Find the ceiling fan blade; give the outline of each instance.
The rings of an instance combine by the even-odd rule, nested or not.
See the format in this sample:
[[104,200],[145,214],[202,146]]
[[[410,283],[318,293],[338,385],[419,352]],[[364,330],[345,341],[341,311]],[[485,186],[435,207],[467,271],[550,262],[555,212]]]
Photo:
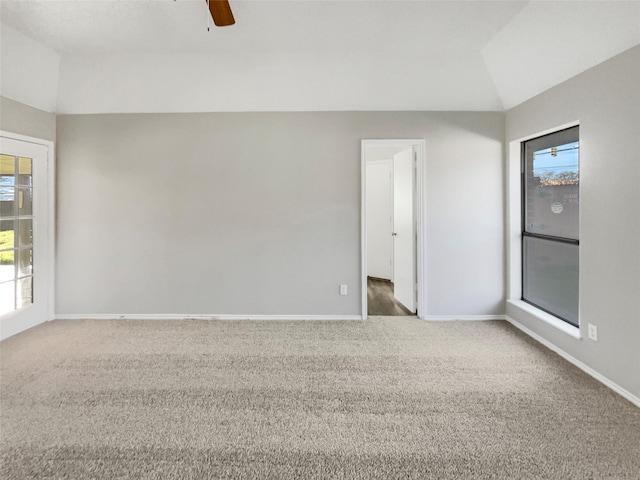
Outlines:
[[211,15],[216,26],[227,26],[235,24],[235,20],[229,4],[228,0],[204,0],[208,2]]

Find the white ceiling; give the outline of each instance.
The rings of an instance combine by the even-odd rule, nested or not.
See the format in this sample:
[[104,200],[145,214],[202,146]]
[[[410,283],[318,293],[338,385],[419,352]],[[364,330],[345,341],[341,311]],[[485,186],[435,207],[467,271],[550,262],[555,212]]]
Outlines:
[[25,93],[24,73],[37,69],[24,54],[24,44],[34,41],[59,59],[56,82],[55,111],[66,113],[181,111],[345,110],[499,110],[509,108],[629,48],[640,43],[640,1],[419,1],[230,0],[237,24],[231,27],[207,29],[208,14],[205,0],[142,0],[26,1],[2,0],[0,13],[3,26],[2,94],[18,100],[34,97]]
[[209,17],[205,0],[112,1],[98,0],[70,1],[3,1],[2,20],[30,37],[63,53],[76,54],[119,53],[254,53],[291,52],[306,53],[347,51],[367,55],[404,52],[421,53],[471,48],[475,50],[491,39],[527,2],[365,1],[286,1],[230,0],[237,22],[234,26],[223,28],[213,27],[208,33],[206,26]]

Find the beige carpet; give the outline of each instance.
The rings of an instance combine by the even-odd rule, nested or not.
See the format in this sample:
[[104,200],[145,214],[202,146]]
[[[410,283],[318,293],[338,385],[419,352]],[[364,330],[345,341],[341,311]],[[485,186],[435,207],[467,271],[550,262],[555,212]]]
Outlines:
[[3,479],[179,479],[203,478],[336,479],[640,479],[640,410],[504,322],[454,322],[430,323],[407,317],[374,318],[366,322],[216,321],[57,321],[33,329],[1,343],[1,449]]

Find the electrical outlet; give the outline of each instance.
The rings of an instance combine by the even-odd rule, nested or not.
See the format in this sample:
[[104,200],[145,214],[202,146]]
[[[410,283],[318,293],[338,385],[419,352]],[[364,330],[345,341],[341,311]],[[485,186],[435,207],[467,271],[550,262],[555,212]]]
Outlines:
[[596,341],[597,341],[597,326],[596,326],[592,324],[588,324],[588,337],[593,340]]
[[339,288],[339,291],[340,295],[345,296],[347,295],[347,285],[345,284],[341,284]]

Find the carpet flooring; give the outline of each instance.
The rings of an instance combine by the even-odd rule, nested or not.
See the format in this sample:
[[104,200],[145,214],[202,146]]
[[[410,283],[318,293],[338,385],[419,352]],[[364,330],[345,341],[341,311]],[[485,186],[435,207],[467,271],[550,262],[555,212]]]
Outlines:
[[89,321],[54,321],[2,341],[0,374],[1,479],[254,479],[640,479],[640,409],[504,322],[424,322],[412,317],[373,318],[367,321]]

